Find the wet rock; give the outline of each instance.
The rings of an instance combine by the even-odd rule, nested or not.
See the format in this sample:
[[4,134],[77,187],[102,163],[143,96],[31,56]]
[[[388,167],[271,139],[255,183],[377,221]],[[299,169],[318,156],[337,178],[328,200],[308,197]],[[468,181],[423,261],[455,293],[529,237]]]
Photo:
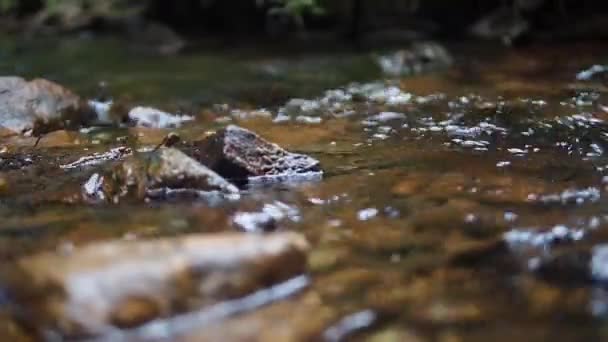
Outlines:
[[[395,82],[373,82],[371,83],[352,83],[342,88],[327,90],[322,97],[311,99],[292,99],[278,110],[274,122],[280,123],[292,121],[320,122],[325,118],[344,118],[362,114],[371,114],[391,111],[397,113],[404,110],[404,106],[410,105],[416,101],[424,101],[408,92],[403,91]],[[364,121],[369,122],[375,121],[377,123],[386,121],[386,114],[382,114]],[[390,116],[395,114],[387,114]]]
[[165,56],[170,56],[178,54],[187,44],[186,40],[168,26],[161,23],[141,20],[134,20],[128,23],[126,33],[130,41],[131,47],[136,52]]
[[17,154],[10,153],[12,154],[3,154],[0,158],[0,171],[5,171],[16,170],[24,168],[31,166],[35,161],[35,156],[28,154],[15,153]]
[[86,197],[92,200],[110,201],[116,203],[123,197],[128,196],[141,200],[147,198],[163,198],[182,195],[200,196],[211,199],[216,198],[238,198],[239,189],[214,172],[178,150],[171,148],[161,148],[155,151],[133,155],[120,163],[108,174],[101,175],[96,173],[84,184],[83,191]]
[[106,162],[120,159],[132,153],[131,149],[126,147],[117,147],[105,152],[99,152],[88,155],[81,157],[76,160],[59,166],[61,167],[59,168],[66,169],[83,168],[106,163]]
[[344,317],[326,330],[323,335],[324,339],[329,342],[342,341],[349,337],[353,334],[361,330],[369,328],[377,321],[378,315],[372,310],[365,310],[345,316],[347,317]]
[[176,128],[182,125],[183,123],[194,120],[193,116],[171,114],[151,107],[135,107],[129,111],[128,116],[130,121],[132,121],[137,126],[152,128]]
[[529,268],[537,274],[546,279],[568,284],[586,283],[593,282],[603,284],[607,284],[608,280],[608,245],[604,244],[600,244],[590,248],[572,248],[556,251],[548,255],[531,258],[528,262]]
[[514,39],[518,38],[529,30],[530,24],[519,12],[510,8],[504,7],[496,10],[481,19],[471,27],[470,31],[474,35],[481,38],[490,39],[501,39],[506,45],[510,45]]
[[260,211],[240,211],[235,214],[232,219],[234,224],[241,229],[248,232],[264,232],[276,230],[280,221],[288,220],[296,222],[301,220],[301,215],[298,208],[279,201],[274,201],[276,202],[264,204]]
[[392,54],[377,57],[377,62],[383,72],[387,75],[397,77],[395,76],[413,75],[427,72],[440,70],[444,69],[452,64],[452,58],[448,51],[440,44],[433,42],[421,42],[412,45],[409,49],[398,50]]
[[[536,257],[529,260],[528,265],[533,272],[548,280],[565,283],[573,284],[590,282],[592,279],[592,254],[587,250],[572,249],[567,251],[556,252],[544,257]],[[601,277],[602,268],[598,268],[598,274]]]
[[44,79],[35,79],[28,82],[18,77],[0,77],[0,126],[17,133],[35,135],[62,128],[76,127],[91,120],[93,116],[78,96],[60,85]]
[[41,333],[55,332],[67,337],[95,336],[111,332],[118,328],[134,327],[151,320],[205,307],[227,300],[238,298],[301,274],[305,272],[307,243],[303,237],[294,233],[279,233],[271,235],[217,234],[213,235],[195,235],[144,241],[124,241],[100,243],[78,248],[62,253],[43,253],[18,260],[19,275],[14,276],[17,298],[29,301],[26,317],[28,323],[35,325]]
[[604,65],[596,65],[598,64],[592,66],[587,69],[583,70],[576,74],[576,79],[580,81],[600,80],[605,82],[608,78],[608,66]]
[[244,185],[248,182],[259,182],[294,181],[300,179],[309,179],[313,177],[319,177],[322,173],[319,162],[313,158],[302,154],[288,152],[277,145],[269,142],[252,132],[238,126],[230,125],[215,134],[193,144],[193,149],[188,152],[194,158],[224,177],[240,185]]

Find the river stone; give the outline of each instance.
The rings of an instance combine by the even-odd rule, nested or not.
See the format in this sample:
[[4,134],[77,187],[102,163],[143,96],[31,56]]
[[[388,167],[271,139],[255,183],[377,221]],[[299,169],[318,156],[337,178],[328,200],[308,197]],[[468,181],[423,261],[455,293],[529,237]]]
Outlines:
[[183,123],[194,120],[194,117],[186,115],[175,115],[150,107],[144,107],[138,106],[130,110],[128,114],[129,120],[133,122],[136,126],[152,128],[175,128],[180,127]]
[[414,44],[409,48],[396,51],[393,54],[377,57],[376,61],[384,74],[394,77],[406,75],[415,75],[428,72],[443,70],[452,65],[453,59],[445,47],[435,42],[430,41],[428,42],[421,42]]
[[115,203],[122,197],[131,196],[137,199],[166,197],[172,193],[189,191],[194,194],[211,196],[215,195],[239,198],[238,188],[214,172],[178,150],[173,148],[162,148],[148,153],[139,153],[127,158],[116,166],[109,174],[101,175],[96,173],[83,185],[84,196],[93,200],[108,200]]
[[289,152],[279,146],[264,139],[249,130],[234,125],[230,125],[215,134],[193,144],[193,149],[188,152],[196,159],[221,175],[239,185],[243,185],[255,178],[263,177],[269,180],[274,178],[278,181],[301,178],[300,177],[322,174],[319,161],[307,155]]
[[28,303],[22,307],[32,309],[22,315],[26,325],[30,324],[38,328],[41,334],[55,333],[65,337],[88,337],[114,332],[119,328],[131,328],[158,318],[165,318],[181,313],[204,308],[224,301],[238,298],[305,273],[307,244],[305,238],[295,233],[287,232],[267,235],[252,235],[232,233],[203,234],[143,241],[116,241],[92,244],[65,252],[47,252],[17,260],[18,271],[13,278],[17,301],[24,300]]
[[62,128],[77,126],[92,119],[87,113],[86,107],[76,94],[56,83],[43,79],[35,79],[28,82],[19,77],[0,77],[0,126],[17,133],[26,134],[39,134]]

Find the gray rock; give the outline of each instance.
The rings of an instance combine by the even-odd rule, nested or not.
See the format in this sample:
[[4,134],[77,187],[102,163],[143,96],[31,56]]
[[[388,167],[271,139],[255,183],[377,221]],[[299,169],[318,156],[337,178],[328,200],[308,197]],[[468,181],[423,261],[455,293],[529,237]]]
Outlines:
[[63,128],[76,127],[93,119],[86,105],[78,96],[62,86],[44,79],[35,79],[29,82],[19,77],[0,77],[0,126],[17,133],[24,134],[37,134]]
[[268,179],[275,177],[279,181],[289,181],[290,176],[298,179],[298,175],[322,174],[319,161],[306,155],[288,152],[277,145],[267,141],[251,131],[234,125],[230,125],[211,136],[201,141],[195,142],[187,152],[187,153],[225,178],[242,185],[246,183],[250,178],[261,177]]
[[593,247],[592,251],[592,255],[590,263],[591,274],[591,278],[596,281],[604,283],[608,283],[608,245],[603,244]]
[[128,116],[130,121],[134,122],[136,126],[155,128],[176,128],[182,125],[183,123],[194,120],[194,117],[186,115],[175,115],[149,107],[135,107],[129,111]]
[[279,233],[268,235],[252,235],[229,233],[197,235],[142,241],[117,241],[93,244],[62,253],[48,252],[24,258],[17,262],[19,271],[13,278],[18,293],[17,300],[28,300],[27,322],[38,328],[41,334],[52,332],[64,337],[77,337],[98,336],[115,331],[119,328],[132,328],[158,318],[166,318],[179,313],[197,310],[228,300],[235,299],[303,274],[306,267],[307,242],[301,235],[294,233]]
[[410,48],[399,50],[394,53],[377,57],[376,61],[385,75],[393,77],[415,75],[428,72],[443,70],[452,65],[453,60],[449,52],[440,44],[433,42],[421,42],[412,45]]
[[499,8],[481,19],[472,26],[470,30],[472,34],[480,38],[489,39],[501,39],[506,45],[510,45],[513,40],[528,32],[530,28],[530,24],[519,12],[509,8]]

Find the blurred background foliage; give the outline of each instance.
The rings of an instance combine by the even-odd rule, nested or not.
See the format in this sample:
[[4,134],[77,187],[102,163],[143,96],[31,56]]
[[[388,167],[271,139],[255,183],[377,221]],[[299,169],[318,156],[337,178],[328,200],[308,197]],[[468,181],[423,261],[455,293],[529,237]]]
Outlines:
[[[0,31],[27,33],[108,32],[121,33],[148,30],[150,23],[163,26],[164,33],[169,30],[182,37],[197,39],[206,35],[237,34],[244,36],[256,35],[274,38],[310,36],[311,32],[323,33],[317,36],[373,41],[377,39],[376,32],[381,31],[384,38],[391,35],[401,41],[471,37],[500,40],[508,44],[528,37],[559,40],[569,38],[583,39],[608,37],[608,1],[580,0],[379,0],[142,0],[0,0]],[[151,30],[155,34],[161,31]]]

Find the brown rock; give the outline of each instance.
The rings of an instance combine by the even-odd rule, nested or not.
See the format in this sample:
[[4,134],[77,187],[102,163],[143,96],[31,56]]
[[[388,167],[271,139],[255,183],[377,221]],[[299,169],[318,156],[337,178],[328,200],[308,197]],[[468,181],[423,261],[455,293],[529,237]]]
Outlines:
[[249,341],[253,342],[272,341],[292,342],[301,341],[317,341],[322,340],[320,334],[337,319],[337,313],[327,306],[315,292],[308,292],[295,299],[277,303],[248,314],[232,318],[219,323],[203,326],[190,331],[182,337],[174,340],[188,342],[219,341]]
[[193,235],[176,238],[142,241],[119,241],[93,244],[65,253],[43,253],[18,260],[19,275],[14,277],[18,298],[30,302],[23,306],[31,310],[26,318],[28,323],[41,330],[55,331],[64,336],[74,337],[104,334],[117,327],[133,327],[153,319],[201,308],[226,300],[238,298],[305,272],[307,243],[303,237],[294,233],[279,233],[271,235],[217,234],[213,235]]
[[97,201],[109,201],[115,203],[125,196],[130,196],[140,200],[151,197],[160,198],[186,191],[198,196],[207,195],[211,196],[218,195],[226,195],[237,199],[239,191],[236,187],[214,172],[178,150],[173,148],[161,148],[153,152],[136,154],[119,163],[110,173],[102,175],[95,172],[83,186],[83,193],[86,199]]

